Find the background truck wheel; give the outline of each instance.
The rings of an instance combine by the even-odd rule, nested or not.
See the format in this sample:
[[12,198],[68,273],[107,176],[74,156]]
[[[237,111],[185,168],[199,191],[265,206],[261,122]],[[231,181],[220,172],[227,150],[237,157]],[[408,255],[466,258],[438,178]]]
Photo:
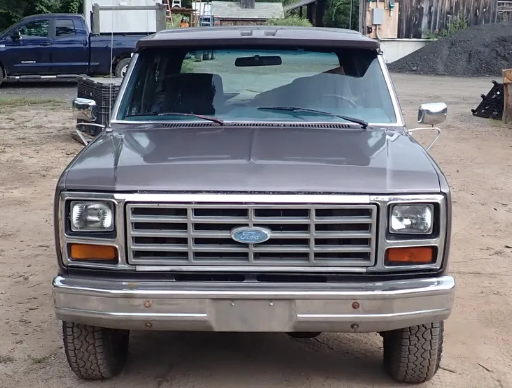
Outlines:
[[438,371],[442,355],[444,328],[444,322],[441,322],[415,326],[383,333],[384,365],[386,371],[391,377],[400,382],[409,383],[422,383],[431,379]]
[[115,68],[115,70],[114,72],[116,77],[120,78],[125,76],[127,70],[131,60],[131,58],[125,58],[118,62],[118,63]]
[[88,380],[101,380],[113,377],[121,372],[126,362],[128,352],[129,338],[129,331],[109,329],[67,322],[63,322],[63,339],[66,357],[71,368],[80,378]]
[[322,333],[320,332],[290,332],[288,333],[287,333],[290,337],[300,339],[309,339],[314,338],[320,335]]

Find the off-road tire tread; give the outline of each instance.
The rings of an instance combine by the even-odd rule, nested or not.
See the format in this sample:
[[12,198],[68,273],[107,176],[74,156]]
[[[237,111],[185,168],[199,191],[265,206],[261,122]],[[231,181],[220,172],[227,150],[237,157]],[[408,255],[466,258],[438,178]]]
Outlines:
[[[128,350],[129,332],[103,328],[68,322],[63,322],[63,338],[66,357],[71,368],[80,378],[87,380],[102,380],[111,378],[120,373],[126,362]],[[121,346],[117,349],[113,349],[112,343],[114,336],[121,336],[120,339]]]
[[422,383],[431,380],[438,371],[442,357],[444,329],[444,321],[432,323],[405,328],[384,333],[384,366],[388,374],[397,381],[407,383]]

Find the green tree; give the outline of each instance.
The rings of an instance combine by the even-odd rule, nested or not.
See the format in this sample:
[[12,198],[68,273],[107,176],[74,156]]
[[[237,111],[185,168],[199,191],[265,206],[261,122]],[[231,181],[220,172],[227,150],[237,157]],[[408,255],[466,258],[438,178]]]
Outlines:
[[83,6],[83,0],[0,0],[0,30],[3,30],[24,17],[35,14],[39,14],[59,12],[66,13],[81,13]]
[[[324,24],[328,27],[344,28],[358,30],[359,28],[359,0],[331,0],[327,0],[327,8],[324,17]],[[351,2],[352,1],[352,11],[351,13]]]
[[302,18],[298,16],[292,15],[293,16],[288,16],[284,18],[269,19],[267,22],[268,25],[277,26],[299,26],[310,27],[312,26],[308,19]]
[[60,0],[59,12],[68,13],[82,13],[83,7],[83,0]]
[[[325,16],[323,22],[326,27],[343,28],[358,30],[359,24],[359,0],[352,0],[352,17],[350,17],[351,4],[351,0],[327,0]],[[288,12],[288,16],[300,16],[300,9],[298,8]],[[288,5],[296,2],[299,0],[283,0],[283,5]],[[306,7],[302,7],[303,15],[306,15]]]

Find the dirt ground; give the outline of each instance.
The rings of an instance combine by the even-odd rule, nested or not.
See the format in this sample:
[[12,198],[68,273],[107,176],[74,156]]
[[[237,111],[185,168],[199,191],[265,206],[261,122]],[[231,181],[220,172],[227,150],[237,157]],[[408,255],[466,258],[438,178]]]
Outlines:
[[[69,110],[69,101],[41,99],[40,103],[20,108],[25,100],[7,100],[0,90],[0,266],[0,387],[34,388],[109,387],[206,387],[210,388],[251,387],[401,387],[386,376],[382,369],[381,341],[378,335],[323,334],[315,340],[294,340],[283,334],[137,333],[133,336],[128,365],[121,376],[106,383],[87,383],[78,380],[68,367],[64,356],[59,323],[54,317],[50,283],[56,268],[53,241],[52,203],[54,186],[62,169],[82,147],[69,137],[73,123]],[[512,234],[512,128],[506,128],[500,123],[472,117],[470,112],[492,85],[489,79],[453,79],[395,75],[394,79],[409,126],[413,126],[420,102],[445,101],[449,106],[449,119],[443,126],[443,135],[431,152],[447,175],[454,194],[454,220],[451,271],[457,281],[456,305],[452,316],[447,322],[442,368],[434,379],[423,387],[477,388],[512,387],[512,337],[509,330],[512,317]],[[426,144],[431,134],[422,134],[418,138]],[[14,98],[12,88],[7,98]]]

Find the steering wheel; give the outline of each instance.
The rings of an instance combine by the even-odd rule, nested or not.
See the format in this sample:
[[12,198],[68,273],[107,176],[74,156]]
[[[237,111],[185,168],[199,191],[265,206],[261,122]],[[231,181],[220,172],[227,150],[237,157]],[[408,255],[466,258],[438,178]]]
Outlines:
[[339,100],[341,100],[348,103],[354,108],[358,108],[358,106],[354,101],[349,98],[342,95],[334,94],[324,94],[319,97],[320,99],[329,98],[333,98]]

